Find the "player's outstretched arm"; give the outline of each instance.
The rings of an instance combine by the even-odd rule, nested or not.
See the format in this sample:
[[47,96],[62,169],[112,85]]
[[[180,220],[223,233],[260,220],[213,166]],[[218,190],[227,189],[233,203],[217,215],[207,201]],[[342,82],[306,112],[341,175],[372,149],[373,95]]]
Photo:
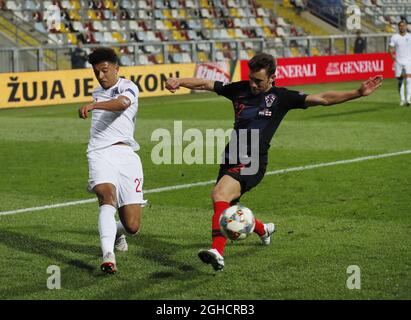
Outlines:
[[110,111],[122,111],[126,109],[130,106],[131,102],[130,99],[124,96],[120,96],[116,99],[102,102],[94,102],[90,104],[84,106],[79,109],[79,117],[85,120],[88,116],[88,112],[94,109],[100,109]]
[[341,103],[358,98],[369,95],[379,88],[382,84],[383,77],[379,75],[380,76],[375,76],[362,83],[359,89],[347,91],[332,91],[315,94],[311,94],[307,96],[305,102],[306,106],[315,106],[320,105],[327,106]]
[[166,89],[173,93],[181,87],[187,88],[193,90],[201,90],[214,91],[214,82],[213,80],[209,80],[197,78],[169,78],[166,83]]

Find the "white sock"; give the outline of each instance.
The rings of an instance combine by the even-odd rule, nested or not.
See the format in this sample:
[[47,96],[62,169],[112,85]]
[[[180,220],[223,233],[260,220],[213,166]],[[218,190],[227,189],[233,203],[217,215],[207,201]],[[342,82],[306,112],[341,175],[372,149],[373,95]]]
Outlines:
[[117,220],[117,232],[116,237],[118,237],[124,234],[128,234],[127,233],[120,219],[118,222]]
[[101,205],[99,211],[98,226],[99,230],[101,246],[104,257],[108,252],[114,253],[114,245],[116,233],[117,228],[115,218],[116,208],[110,205]]
[[407,96],[407,101],[409,102],[411,99],[411,78],[407,78],[406,80],[407,82],[406,86]]
[[405,78],[402,82],[400,89],[400,97],[401,101],[405,101],[405,81],[406,83]]
[[132,234],[126,231],[125,227],[124,226],[121,221],[120,219],[117,223],[117,232],[116,237],[118,237],[124,234],[124,235],[135,236],[139,233],[139,229],[135,234]]

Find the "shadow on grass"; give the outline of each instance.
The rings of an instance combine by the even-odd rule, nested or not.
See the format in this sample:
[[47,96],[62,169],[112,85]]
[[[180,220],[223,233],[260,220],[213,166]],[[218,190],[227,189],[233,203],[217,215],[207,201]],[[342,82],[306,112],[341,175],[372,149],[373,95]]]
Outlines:
[[[113,293],[111,289],[107,289],[95,295],[93,299],[109,298],[110,299],[180,299],[183,294],[188,294],[193,291],[197,291],[205,281],[212,281],[216,273],[212,270],[211,266],[205,265],[198,259],[197,253],[200,248],[207,247],[207,243],[199,243],[190,241],[188,237],[184,242],[176,243],[169,238],[154,234],[143,233],[134,238],[129,238],[129,244],[138,248],[137,260],[144,259],[155,265],[146,271],[141,271],[146,273],[142,278],[127,282],[116,288],[117,293]],[[189,253],[185,253],[188,249]]]
[[[69,242],[60,242],[47,239],[42,239],[29,234],[20,233],[3,229],[0,229],[0,244],[4,245],[12,250],[30,254],[35,254],[43,257],[47,264],[53,264],[61,267],[61,272],[65,279],[77,279],[74,281],[70,281],[70,288],[80,288],[92,283],[98,274],[96,266],[88,263],[79,259],[74,259],[61,252],[66,251],[72,253],[76,253],[84,255],[89,255],[94,258],[100,250],[99,246],[73,244]],[[49,276],[46,272],[46,264],[40,274],[34,274],[30,280],[22,285],[19,280],[19,274],[16,273],[16,286],[11,287],[10,284],[15,285],[10,282],[2,288],[0,288],[0,297],[10,298],[38,292],[47,292],[46,283],[47,277]],[[43,268],[41,260],[34,260],[31,256],[25,264],[19,264],[16,268],[15,272],[24,272],[23,279],[27,274],[32,274],[36,269]],[[64,268],[64,265],[71,266],[75,268]],[[37,284],[40,280],[41,284]]]
[[181,251],[187,249],[191,249],[195,252],[205,244],[197,243],[178,244],[170,242],[166,240],[162,240],[162,237],[157,236],[150,234],[141,234],[135,242],[135,246],[142,248],[142,258],[153,261],[161,266],[173,269],[175,270],[171,272],[156,272],[151,275],[151,278],[158,279],[181,275],[194,272],[199,274],[199,271],[194,266],[195,260],[184,262],[175,257]]
[[[64,242],[38,238],[35,235],[0,229],[0,243],[15,251],[38,255],[43,258],[33,260],[29,255],[25,265],[20,265],[16,271],[22,273],[26,276],[43,268],[41,260],[60,266],[64,278],[63,287],[70,290],[76,290],[70,298],[77,299],[81,298],[94,299],[100,298],[111,299],[128,299],[132,298],[147,299],[156,299],[179,298],[182,293],[187,294],[198,291],[205,281],[210,281],[216,274],[209,265],[204,265],[197,257],[198,249],[209,246],[208,242],[183,241],[178,242],[171,238],[153,234],[141,234],[135,238],[129,237],[128,239],[131,246],[138,249],[138,254],[134,257],[132,249],[127,253],[128,259],[132,258],[132,263],[144,259],[155,265],[140,272],[141,279],[133,278],[133,268],[123,271],[122,266],[126,269],[127,263],[120,262],[120,270],[118,276],[110,278],[102,274],[95,263],[100,249],[98,245],[80,245],[72,242],[79,241],[68,239]],[[12,277],[5,286],[0,289],[0,297],[11,299],[17,297],[33,296],[56,299],[59,295],[53,295],[46,287],[47,276],[45,268],[38,274],[34,273],[32,278],[26,283],[20,283],[18,273],[14,281]],[[238,258],[250,255],[249,249],[239,252],[232,252],[229,256]],[[82,293],[82,289],[99,284],[99,290]],[[245,247],[252,246],[257,250],[258,246],[252,241],[240,245]],[[72,253],[91,257],[77,259],[72,257]],[[92,260],[92,264],[87,262]]]
[[100,251],[99,246],[81,245],[74,244],[67,242],[59,242],[47,239],[41,239],[29,234],[24,234],[8,230],[0,229],[0,243],[12,249],[18,250],[26,253],[42,255],[49,259],[54,260],[57,262],[75,266],[88,271],[95,267],[84,263],[79,263],[79,260],[74,260],[69,258],[58,252],[59,251],[63,250],[86,255],[96,256],[96,253]]

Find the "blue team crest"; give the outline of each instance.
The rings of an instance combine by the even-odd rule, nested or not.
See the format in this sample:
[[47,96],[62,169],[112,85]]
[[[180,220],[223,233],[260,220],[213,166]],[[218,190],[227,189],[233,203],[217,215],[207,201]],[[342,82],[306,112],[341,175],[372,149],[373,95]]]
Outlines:
[[271,107],[274,102],[276,98],[277,97],[273,94],[268,94],[270,95],[265,96],[266,107],[269,108]]
[[111,90],[111,95],[110,93],[111,97],[116,97],[114,96],[119,95],[119,90],[117,86],[116,88],[115,88]]

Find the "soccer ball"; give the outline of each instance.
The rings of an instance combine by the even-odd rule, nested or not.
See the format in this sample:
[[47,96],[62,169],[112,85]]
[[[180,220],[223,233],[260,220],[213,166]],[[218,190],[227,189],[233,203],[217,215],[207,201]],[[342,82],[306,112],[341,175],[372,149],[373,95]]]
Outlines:
[[246,238],[253,232],[255,225],[255,217],[250,209],[241,205],[235,205],[226,209],[222,214],[220,218],[220,229],[225,237],[231,240],[242,240]]

